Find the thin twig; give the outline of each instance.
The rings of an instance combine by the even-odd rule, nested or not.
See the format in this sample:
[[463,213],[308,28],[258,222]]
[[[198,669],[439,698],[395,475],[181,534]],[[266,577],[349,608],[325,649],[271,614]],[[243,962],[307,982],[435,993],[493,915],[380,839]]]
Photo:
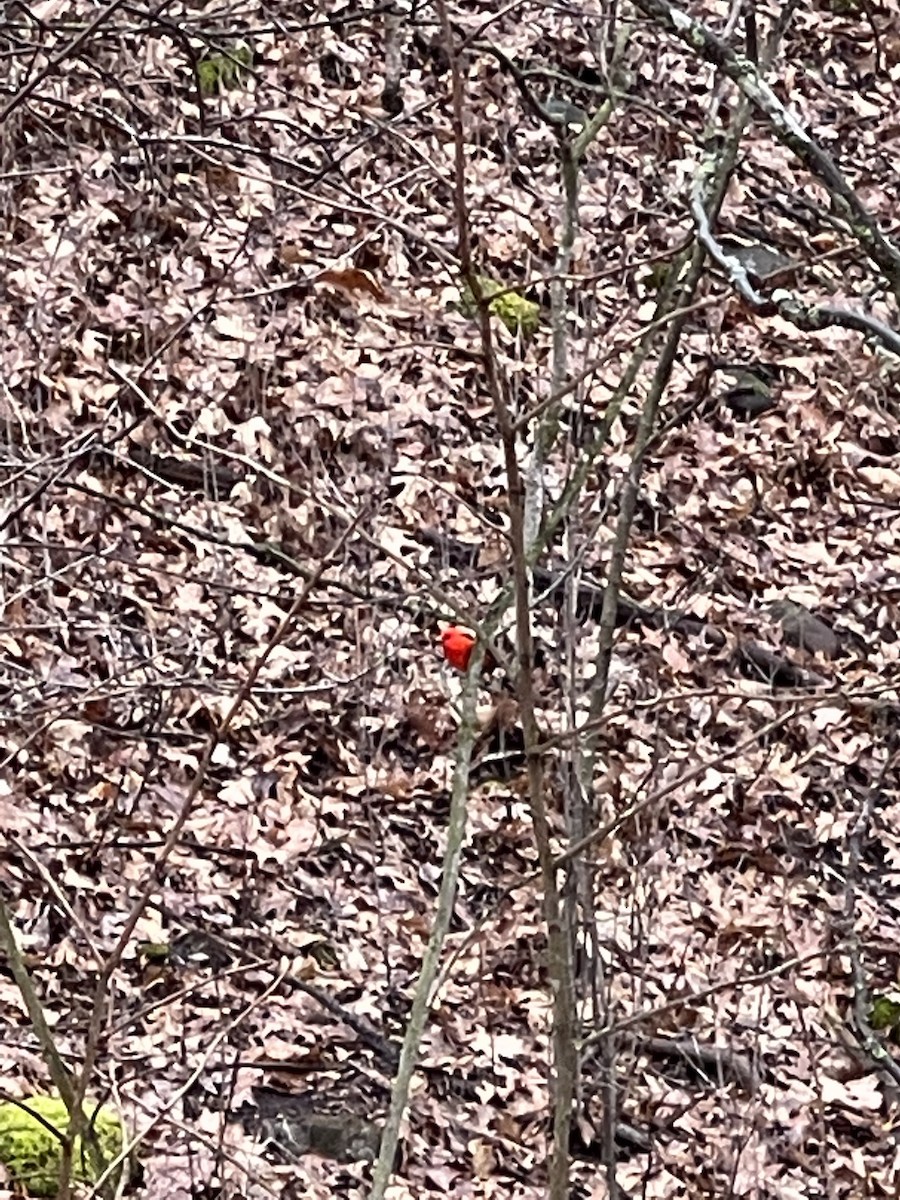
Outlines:
[[206,778],[215,751],[241,707],[249,697],[257,677],[273,651],[289,631],[324,572],[327,565],[343,547],[361,519],[359,513],[346,527],[329,552],[321,558],[292,605],[249,670],[245,679],[221,721],[211,732],[192,781],[179,810],[126,918],[119,938],[100,970],[95,987],[82,1068],[75,1087],[72,1137],[76,1136],[81,1107],[98,1056],[109,1000],[109,983],[158,884],[161,871],[175,849]]

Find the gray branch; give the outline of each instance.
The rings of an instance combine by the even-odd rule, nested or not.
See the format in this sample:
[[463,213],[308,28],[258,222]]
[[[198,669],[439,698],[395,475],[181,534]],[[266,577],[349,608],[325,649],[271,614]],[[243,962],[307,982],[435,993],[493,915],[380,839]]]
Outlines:
[[845,220],[870,259],[878,266],[890,283],[895,296],[900,300],[900,249],[886,237],[871,214],[828,153],[811,138],[795,115],[785,107],[762,78],[756,65],[748,58],[735,52],[709,28],[666,0],[635,0],[636,6],[662,27],[672,33],[730,78],[747,98],[768,120],[776,135],[828,189],[836,213]]
[[900,334],[884,323],[867,314],[823,304],[807,303],[784,289],[775,290],[767,297],[758,292],[750,282],[746,268],[734,255],[730,255],[716,239],[711,230],[700,191],[696,189],[691,200],[691,210],[695,223],[698,240],[708,254],[720,267],[743,299],[753,308],[769,315],[774,311],[803,331],[817,331],[834,326],[849,328],[873,337],[894,354],[900,356]]

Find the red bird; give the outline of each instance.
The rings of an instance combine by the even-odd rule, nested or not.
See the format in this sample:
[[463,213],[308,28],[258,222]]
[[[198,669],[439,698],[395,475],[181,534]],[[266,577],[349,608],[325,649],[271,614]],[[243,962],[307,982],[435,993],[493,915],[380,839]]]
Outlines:
[[[441,643],[444,656],[451,666],[460,671],[467,671],[476,640],[473,634],[456,626],[450,626],[441,633]],[[484,661],[484,668],[488,671],[492,670],[496,664],[494,657],[488,651]]]

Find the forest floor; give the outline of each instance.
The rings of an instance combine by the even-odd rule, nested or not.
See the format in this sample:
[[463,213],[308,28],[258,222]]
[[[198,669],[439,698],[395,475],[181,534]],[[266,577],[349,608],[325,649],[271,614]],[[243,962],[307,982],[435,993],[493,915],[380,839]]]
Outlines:
[[[4,104],[31,78],[38,82],[0,122],[2,492],[0,496],[0,885],[63,1058],[78,1069],[102,964],[148,880],[152,891],[111,980],[92,1093],[118,1102],[142,1141],[143,1193],[155,1197],[364,1197],[382,1115],[432,919],[446,837],[460,682],[440,657],[443,623],[477,621],[509,577],[506,475],[477,326],[461,304],[448,58],[431,7],[400,29],[402,109],[385,91],[385,12],[281,2],[119,8],[53,70],[49,61],[98,15],[90,0],[49,0],[3,18]],[[897,1086],[860,1044],[859,1025],[896,994],[900,969],[900,804],[897,743],[900,580],[900,412],[896,362],[852,329],[801,332],[781,316],[754,313],[710,265],[687,321],[645,466],[623,582],[632,607],[619,624],[590,818],[598,825],[651,796],[641,813],[591,850],[582,878],[594,908],[575,957],[584,1035],[613,1024],[617,1036],[585,1052],[573,1145],[573,1197],[607,1197],[599,1147],[604,1086],[618,1094],[618,1178],[622,1196],[856,1200],[898,1194]],[[458,894],[391,1197],[543,1197],[546,1185],[550,1000],[535,841],[516,758],[500,780],[476,766]],[[574,256],[563,286],[569,375],[599,360],[566,400],[545,476],[551,504],[575,470],[652,315],[664,269],[693,235],[688,196],[707,123],[721,132],[736,108],[734,87],[642,18],[625,47],[617,106],[584,155]],[[546,100],[552,88],[589,113],[605,100],[606,7],[471,2],[450,11],[456,38],[466,37],[466,205],[479,270],[540,306],[540,325],[530,338],[491,322],[512,405],[522,415],[551,394],[551,297],[563,204],[559,131],[528,108],[504,59]],[[899,32],[896,5],[810,2],[790,22],[771,86],[833,157],[886,232],[897,236]],[[534,611],[539,721],[547,735],[570,731],[589,704],[601,596],[637,425],[657,360],[651,354],[546,559]],[[815,182],[757,113],[748,127],[716,230],[781,255],[780,287],[897,323],[888,291]],[[0,969],[0,1079],[16,1098],[48,1087],[47,1071],[10,972]],[[572,740],[545,756],[554,836],[564,851]],[[294,602],[298,609],[203,768],[204,751]],[[725,6],[692,4],[690,10],[723,32]],[[483,713],[495,713],[501,685],[485,680]],[[522,423],[523,462],[535,424]],[[742,24],[723,34],[740,51]]]

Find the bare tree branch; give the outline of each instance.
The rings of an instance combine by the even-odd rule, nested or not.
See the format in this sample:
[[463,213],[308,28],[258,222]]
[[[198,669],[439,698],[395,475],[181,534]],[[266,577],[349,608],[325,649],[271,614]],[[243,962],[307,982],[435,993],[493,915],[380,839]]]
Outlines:
[[829,190],[836,213],[844,218],[867,255],[882,270],[896,297],[900,302],[900,250],[884,233],[829,154],[811,138],[796,116],[784,106],[761,76],[757,67],[749,58],[736,54],[718,35],[668,0],[634,0],[637,6],[663,28],[672,33],[732,79],[754,107],[768,119],[777,138],[790,148],[811,172]]

